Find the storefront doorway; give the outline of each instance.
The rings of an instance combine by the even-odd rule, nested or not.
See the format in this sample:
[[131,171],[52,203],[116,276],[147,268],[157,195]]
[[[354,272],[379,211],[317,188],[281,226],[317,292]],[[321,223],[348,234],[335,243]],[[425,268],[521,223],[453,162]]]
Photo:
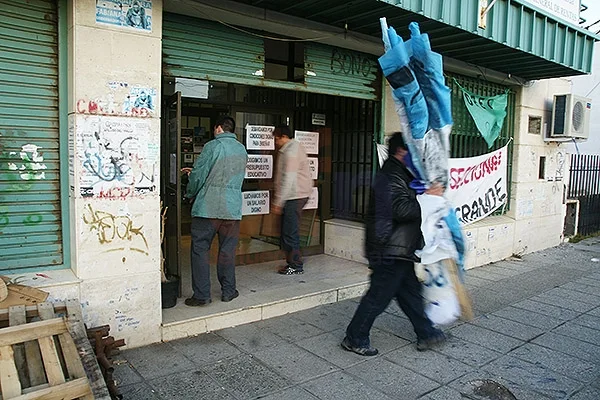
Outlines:
[[[322,206],[329,208],[329,191],[325,190],[325,198],[319,188],[329,187],[330,156],[328,156],[331,130],[322,126],[307,123],[304,115],[311,114],[306,110],[294,109],[292,102],[277,102],[259,107],[235,100],[241,96],[248,101],[248,96],[255,97],[257,91],[275,93],[276,97],[294,99],[294,93],[277,93],[286,91],[220,83],[210,83],[205,98],[185,96],[186,92],[168,90],[170,84],[167,80],[163,101],[162,156],[161,180],[163,205],[167,207],[164,243],[165,266],[169,274],[181,276],[183,297],[190,295],[191,264],[190,255],[191,238],[190,234],[191,214],[191,204],[185,197],[188,176],[180,171],[184,167],[193,167],[205,144],[213,138],[213,126],[220,116],[229,115],[235,118],[237,139],[246,146],[249,156],[246,178],[242,188],[244,205],[238,247],[236,253],[236,265],[242,265],[284,259],[279,247],[280,219],[270,212],[270,200],[273,196],[275,169],[277,154],[270,131],[279,124],[288,124],[294,131],[303,133],[301,140],[313,139],[308,145],[312,146],[310,157],[314,168],[315,196],[303,212],[300,231],[301,246],[305,255],[323,253],[322,232]],[[211,250],[211,264],[216,264],[218,243],[216,237]]]

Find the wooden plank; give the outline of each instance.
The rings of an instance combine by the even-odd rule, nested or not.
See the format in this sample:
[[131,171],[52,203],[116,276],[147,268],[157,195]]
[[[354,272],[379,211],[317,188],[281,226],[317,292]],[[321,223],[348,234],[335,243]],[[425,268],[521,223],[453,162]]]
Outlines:
[[79,354],[75,345],[72,338],[69,333],[64,333],[59,335],[59,339],[64,356],[65,361],[69,375],[69,379],[84,378],[84,376],[87,380],[86,374],[81,361]]
[[0,382],[3,399],[10,399],[21,395],[21,387],[17,370],[13,356],[13,350],[11,346],[0,346]]
[[40,348],[48,382],[50,386],[54,386],[59,385],[65,382],[65,378],[62,369],[53,336],[45,336],[38,338],[38,341]]
[[[38,317],[38,308],[36,304],[31,306],[26,306],[26,318]],[[63,302],[53,303],[54,311],[56,313],[66,313],[66,304]],[[9,311],[6,307],[0,310],[0,321],[9,321]]]
[[444,262],[449,273],[449,276],[459,302],[461,310],[461,319],[465,321],[469,321],[473,319],[474,315],[472,307],[472,302],[466,288],[462,283],[458,275],[458,267],[453,259],[445,259]]
[[9,346],[14,344],[38,339],[39,337],[43,337],[60,334],[66,332],[67,328],[63,318],[54,318],[50,320],[34,322],[28,324],[0,329],[0,346]]
[[93,398],[97,400],[112,400],[103,377],[94,352],[87,337],[87,334],[83,323],[83,319],[81,311],[81,307],[78,301],[72,299],[66,301],[67,309],[67,314],[66,325],[76,347],[81,360],[93,394]]
[[[18,372],[19,378],[22,388],[30,387],[31,385],[29,378],[27,364],[25,349],[25,343],[14,344],[13,347],[15,364]],[[24,304],[19,306],[14,306],[9,308],[9,325],[14,326],[21,325],[26,323],[26,312]]]
[[[55,318],[55,311],[52,303],[48,302],[44,302],[39,304],[38,305],[38,312],[40,320],[49,320]],[[59,339],[56,337],[54,337],[54,344],[57,350],[60,365],[62,369],[62,375],[68,375],[68,370]]]
[[52,386],[30,392],[26,394],[18,396],[10,400],[52,400],[73,399],[83,397],[89,394],[90,390],[87,379],[83,378],[73,380],[57,386]]

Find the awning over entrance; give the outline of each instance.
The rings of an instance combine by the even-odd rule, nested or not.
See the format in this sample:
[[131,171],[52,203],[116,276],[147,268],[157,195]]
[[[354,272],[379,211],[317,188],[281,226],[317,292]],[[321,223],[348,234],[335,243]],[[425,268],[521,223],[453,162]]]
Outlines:
[[[600,38],[592,33],[560,20],[518,0],[497,0],[487,15],[487,28],[479,29],[480,0],[296,0],[237,0],[235,2],[324,24],[377,38],[381,36],[379,18],[386,17],[389,25],[401,30],[412,21],[419,22],[423,32],[429,32],[433,49],[445,56],[529,80],[586,74],[591,72],[594,42]],[[403,36],[407,37],[407,32],[399,31]]]

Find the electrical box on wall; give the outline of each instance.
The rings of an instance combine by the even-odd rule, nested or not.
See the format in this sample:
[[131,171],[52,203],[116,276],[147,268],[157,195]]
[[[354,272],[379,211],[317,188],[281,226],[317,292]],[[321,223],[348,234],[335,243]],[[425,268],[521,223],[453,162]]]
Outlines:
[[587,139],[589,136],[590,120],[591,104],[591,99],[571,94],[565,94],[563,95],[554,95],[552,114],[551,128],[548,139],[551,140],[569,139],[573,138],[578,139]]

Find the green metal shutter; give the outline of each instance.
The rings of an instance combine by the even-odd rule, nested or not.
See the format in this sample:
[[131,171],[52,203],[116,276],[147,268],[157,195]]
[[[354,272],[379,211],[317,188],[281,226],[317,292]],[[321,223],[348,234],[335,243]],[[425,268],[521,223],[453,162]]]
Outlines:
[[59,166],[58,58],[58,5],[56,0],[0,0],[0,271],[31,267],[58,265],[63,264],[61,205]]
[[165,13],[163,20],[163,67],[165,75],[186,78],[209,80],[243,84],[259,84],[262,80],[256,73],[264,68],[264,52],[262,39],[237,31],[233,29],[211,21],[187,17],[181,15]]
[[306,43],[305,52],[305,83],[264,79],[264,43],[261,37],[249,34],[247,28],[243,32],[215,22],[165,12],[163,22],[163,72],[167,76],[217,81],[333,95],[372,100],[379,100],[381,89],[379,67],[376,58],[371,55],[314,43]]
[[362,53],[339,48],[312,43],[307,43],[305,57],[306,61],[305,68],[305,81],[308,91],[318,93],[371,100],[379,100],[381,92],[381,85],[379,67],[376,57]]

